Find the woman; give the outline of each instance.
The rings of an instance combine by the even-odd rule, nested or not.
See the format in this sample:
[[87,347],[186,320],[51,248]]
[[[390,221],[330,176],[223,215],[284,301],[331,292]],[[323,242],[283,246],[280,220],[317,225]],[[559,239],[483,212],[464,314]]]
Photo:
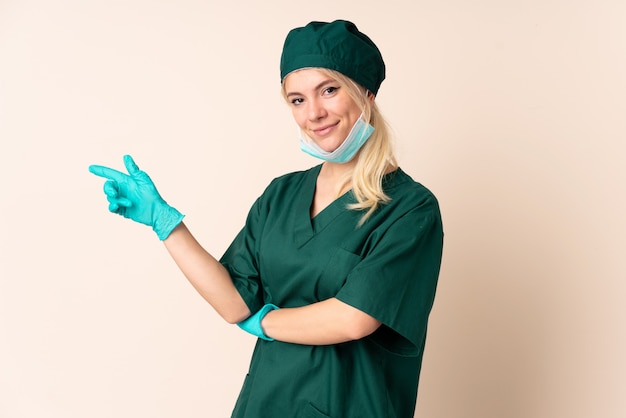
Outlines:
[[233,412],[233,417],[413,417],[429,312],[432,308],[441,258],[443,234],[438,203],[433,195],[399,168],[392,153],[387,128],[374,99],[385,76],[385,65],[376,45],[350,22],[340,20],[329,23],[313,22],[289,32],[281,56],[281,88],[301,132],[300,144],[304,151],[325,161],[320,166],[276,178],[252,206],[245,225],[219,262],[201,247],[182,221],[183,215],[164,201],[146,173],[138,169],[130,156],[123,157],[129,174],[100,166],[90,166],[90,172],[108,179],[104,187],[111,211],[152,227],[189,281],[224,319],[259,337],[245,382]]

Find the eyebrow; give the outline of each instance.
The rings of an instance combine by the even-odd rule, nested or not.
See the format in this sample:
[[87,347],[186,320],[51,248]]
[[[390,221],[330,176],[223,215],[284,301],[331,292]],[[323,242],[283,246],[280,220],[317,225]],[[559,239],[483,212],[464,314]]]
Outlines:
[[[331,84],[337,82],[333,79],[328,79],[323,81],[316,86],[315,86],[313,90],[316,91],[328,84]],[[304,94],[297,92],[290,92],[286,95],[287,97],[294,96],[301,96]]]

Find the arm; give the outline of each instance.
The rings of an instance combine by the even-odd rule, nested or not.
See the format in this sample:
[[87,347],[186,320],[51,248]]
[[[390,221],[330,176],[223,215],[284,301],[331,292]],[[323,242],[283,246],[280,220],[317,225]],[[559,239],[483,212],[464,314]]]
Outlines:
[[301,344],[314,345],[321,345],[336,344],[359,339],[367,336],[374,332],[381,325],[380,321],[361,311],[335,298],[331,298],[326,300],[298,308],[287,308],[271,311],[263,318],[261,325],[266,335],[279,341]]
[[164,241],[167,249],[181,270],[195,288],[227,322],[235,323],[249,316],[249,309],[235,287],[227,270],[214,258],[202,248],[182,222],[183,215],[164,201],[147,173],[139,169],[132,158],[127,154],[123,159],[128,174],[103,166],[92,165],[88,169],[94,174],[107,179],[104,185],[104,191],[109,202],[109,210],[132,220],[152,227],[160,240]]
[[237,323],[250,315],[250,311],[234,285],[228,272],[221,264],[198,243],[184,223],[181,222],[163,242],[166,248],[182,272],[192,285],[209,304],[229,323]]

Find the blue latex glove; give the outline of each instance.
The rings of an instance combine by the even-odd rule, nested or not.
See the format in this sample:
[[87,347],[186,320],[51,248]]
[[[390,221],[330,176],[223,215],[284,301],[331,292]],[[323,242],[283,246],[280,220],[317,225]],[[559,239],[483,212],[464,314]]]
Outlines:
[[168,205],[162,198],[147,173],[139,169],[130,155],[125,155],[123,158],[128,174],[107,167],[96,165],[91,165],[88,170],[94,174],[107,179],[104,185],[104,191],[109,202],[109,211],[116,213],[132,220],[152,227],[160,240],[166,239],[174,228],[181,222],[184,216],[174,208]]
[[279,309],[276,305],[270,304],[266,304],[257,312],[246,319],[242,321],[237,324],[240,328],[249,333],[262,339],[269,341],[274,341],[274,339],[265,335],[260,323],[267,313],[273,310]]

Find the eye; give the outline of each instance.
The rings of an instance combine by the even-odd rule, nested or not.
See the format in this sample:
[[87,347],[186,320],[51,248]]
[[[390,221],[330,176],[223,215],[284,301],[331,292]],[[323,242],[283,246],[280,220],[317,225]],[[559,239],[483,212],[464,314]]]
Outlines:
[[323,94],[327,95],[331,95],[337,91],[338,89],[339,91],[339,87],[333,86],[329,86],[331,87],[328,87],[323,90]]
[[291,100],[291,104],[294,105],[298,105],[302,103],[303,101],[303,99],[301,98],[295,98]]

